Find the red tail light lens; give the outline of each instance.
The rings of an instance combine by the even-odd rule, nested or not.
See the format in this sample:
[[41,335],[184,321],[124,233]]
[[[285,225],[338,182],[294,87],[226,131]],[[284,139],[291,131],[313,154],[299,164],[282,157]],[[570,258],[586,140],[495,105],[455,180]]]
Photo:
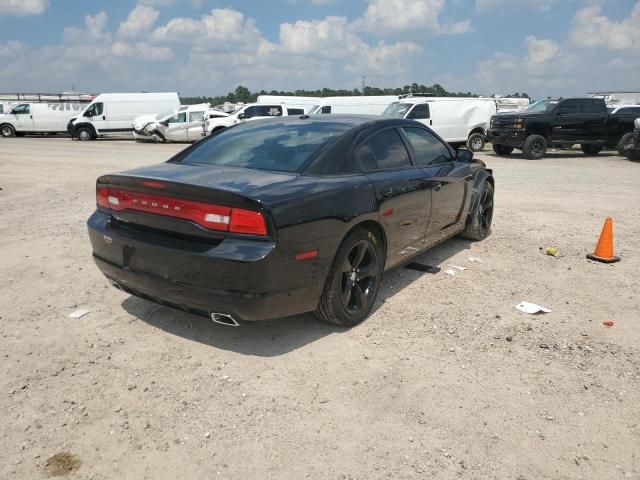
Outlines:
[[267,234],[266,223],[263,216],[260,212],[234,208],[202,202],[181,199],[160,195],[134,192],[106,187],[97,187],[97,206],[114,211],[131,210],[183,219],[192,221],[210,230],[227,231],[234,233],[265,236]]

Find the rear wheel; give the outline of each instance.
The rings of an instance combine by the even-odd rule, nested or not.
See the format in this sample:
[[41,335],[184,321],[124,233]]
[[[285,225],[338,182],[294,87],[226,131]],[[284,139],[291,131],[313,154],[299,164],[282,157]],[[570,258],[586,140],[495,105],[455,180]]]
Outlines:
[[514,149],[515,148],[507,145],[495,144],[493,144],[493,150],[496,154],[501,155],[510,155],[513,151]]
[[630,160],[636,161],[640,161],[640,150],[636,149],[630,149],[625,151],[625,156]]
[[527,137],[522,148],[522,151],[525,158],[535,160],[543,158],[547,150],[547,142],[544,136],[534,134]]
[[633,145],[634,133],[627,133],[622,136],[616,148],[617,152],[622,156],[626,156],[628,149]]
[[596,155],[601,152],[603,148],[601,145],[587,144],[582,144],[581,147],[582,152],[587,155]]
[[483,134],[477,133],[473,133],[468,137],[467,145],[470,150],[474,152],[478,152],[483,150],[485,145],[485,138]]
[[13,126],[9,124],[3,124],[0,128],[0,134],[4,137],[10,137],[15,136],[15,130]]
[[479,193],[479,198],[477,203],[465,229],[461,234],[462,237],[473,240],[482,240],[490,236],[493,213],[494,193],[493,185],[489,182],[485,181]]
[[81,141],[86,141],[93,140],[96,138],[92,129],[88,127],[80,127],[76,132],[76,138]]
[[351,327],[363,321],[369,314],[375,302],[381,281],[383,262],[383,252],[381,246],[381,242],[376,233],[369,229],[359,228],[350,233],[342,243],[337,253],[330,271],[317,309],[315,313],[320,320],[343,327]]

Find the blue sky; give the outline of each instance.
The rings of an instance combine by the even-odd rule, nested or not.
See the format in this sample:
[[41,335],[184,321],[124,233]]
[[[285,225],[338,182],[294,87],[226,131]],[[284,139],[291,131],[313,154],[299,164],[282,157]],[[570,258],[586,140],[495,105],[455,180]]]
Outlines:
[[241,83],[252,89],[358,88],[363,74],[369,85],[393,87],[415,82],[425,84],[440,83],[449,90],[471,91],[484,94],[504,94],[525,91],[536,97],[577,95],[598,89],[640,89],[640,0],[199,0],[0,0],[0,91],[60,91],[74,88],[88,92],[170,90],[186,94],[221,95]]

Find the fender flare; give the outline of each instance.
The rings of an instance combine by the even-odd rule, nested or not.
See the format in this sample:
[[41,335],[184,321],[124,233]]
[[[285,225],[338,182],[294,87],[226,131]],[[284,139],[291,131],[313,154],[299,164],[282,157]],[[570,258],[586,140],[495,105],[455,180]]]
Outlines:
[[472,217],[472,214],[475,210],[479,201],[480,197],[480,192],[483,185],[485,181],[489,181],[493,187],[495,192],[495,181],[493,175],[493,170],[485,168],[477,172],[474,179],[473,184],[471,195],[471,199],[467,216],[466,224],[468,225]]

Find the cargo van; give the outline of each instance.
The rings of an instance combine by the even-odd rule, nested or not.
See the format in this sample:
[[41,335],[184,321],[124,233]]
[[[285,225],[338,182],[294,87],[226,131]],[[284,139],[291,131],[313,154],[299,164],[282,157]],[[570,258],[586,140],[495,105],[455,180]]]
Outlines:
[[[142,141],[149,140],[153,141],[178,142],[193,142],[202,139],[202,127],[205,115],[211,110],[211,106],[207,103],[203,104],[189,105],[181,106],[176,110],[158,115],[145,115],[137,117],[132,123],[134,138],[138,141]],[[220,111],[220,115],[228,116],[228,114]]]
[[391,103],[384,112],[383,117],[413,119],[428,126],[455,148],[466,144],[471,151],[481,151],[486,143],[491,117],[497,113],[497,107],[495,99],[489,98],[441,97],[425,97],[409,95],[401,97],[398,101]]
[[203,136],[207,136],[234,125],[248,121],[278,117],[304,114],[304,110],[296,106],[290,106],[285,104],[267,103],[251,103],[243,106],[228,116],[221,115],[222,111],[212,110],[206,115],[203,125]]
[[4,137],[19,136],[28,133],[65,133],[67,129],[67,124],[71,118],[78,115],[86,105],[86,103],[64,102],[47,102],[45,103],[17,103],[11,106],[6,113],[0,115],[0,134]]
[[381,115],[391,103],[398,100],[399,96],[343,96],[341,97],[327,97],[321,100],[310,112],[311,115],[320,114],[352,114]]
[[133,131],[132,123],[136,117],[143,115],[156,115],[177,109],[180,105],[178,94],[173,92],[171,93],[108,93],[99,95],[75,118],[68,125],[69,132],[73,138],[84,141],[94,139],[100,136],[125,133]]
[[276,104],[283,103],[287,105],[289,109],[297,109],[300,114],[309,114],[314,107],[325,98],[319,97],[287,96],[271,95],[261,95],[257,97],[257,103],[262,104]]

